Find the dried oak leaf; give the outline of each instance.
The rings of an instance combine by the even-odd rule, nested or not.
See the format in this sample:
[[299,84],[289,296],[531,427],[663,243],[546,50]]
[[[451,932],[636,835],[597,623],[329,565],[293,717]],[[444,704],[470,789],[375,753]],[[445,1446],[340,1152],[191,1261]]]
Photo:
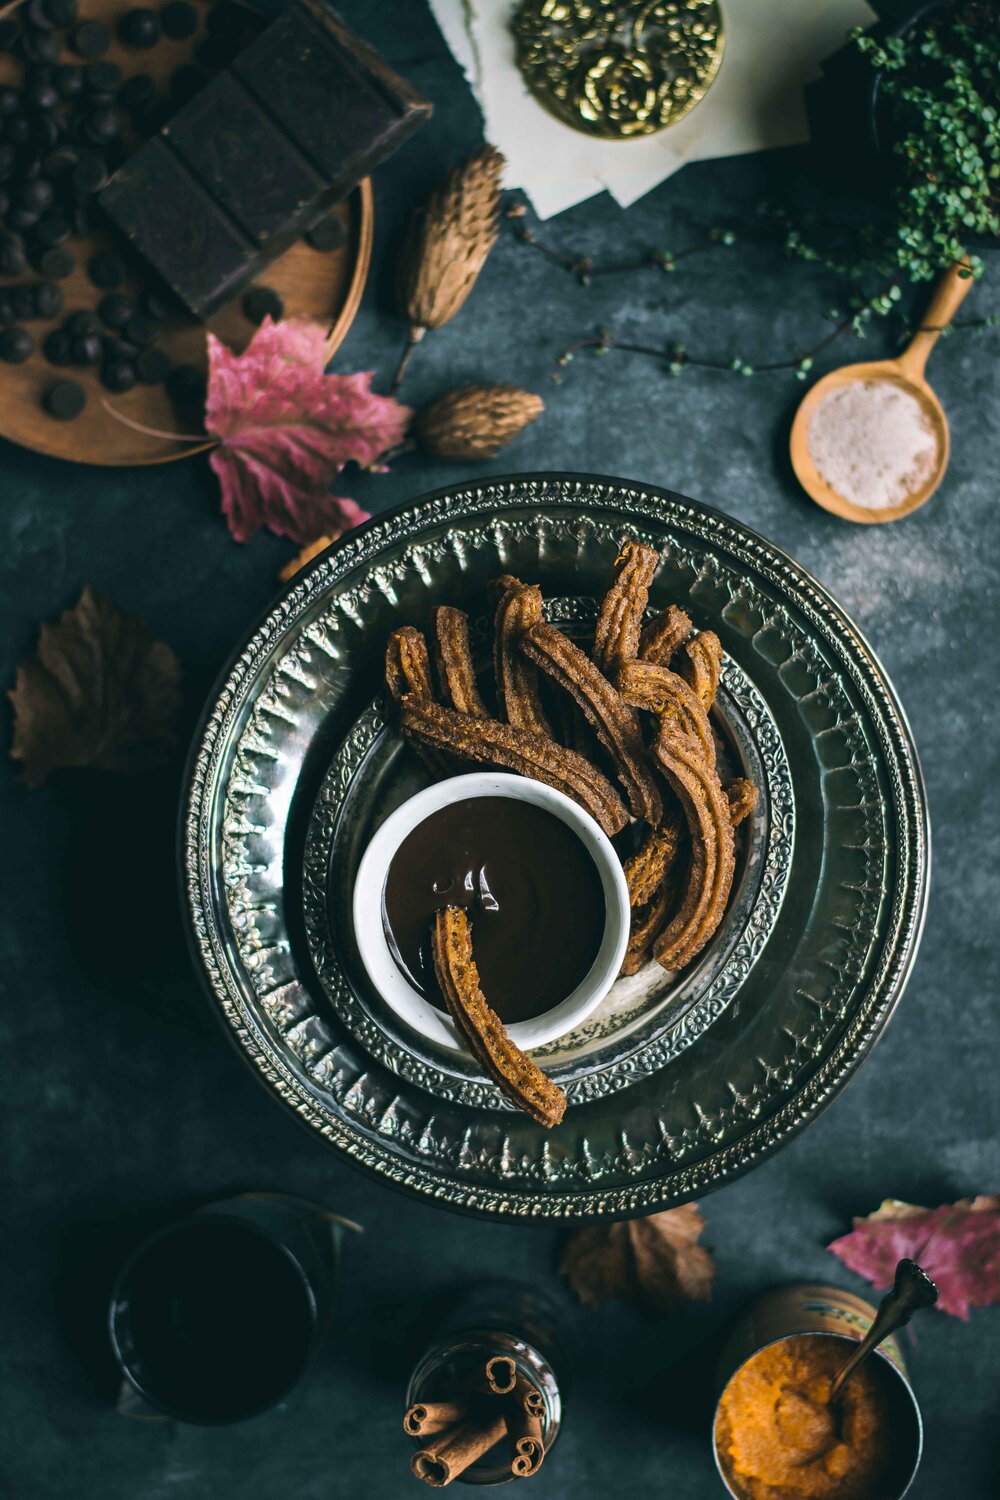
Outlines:
[[831,1243],[828,1248],[850,1268],[877,1286],[891,1286],[898,1260],[904,1256],[917,1261],[936,1283],[940,1293],[937,1305],[940,1310],[967,1321],[970,1307],[1000,1303],[1000,1195],[982,1195],[931,1210],[888,1198],[875,1212],[864,1218],[855,1218],[852,1232]]
[[349,460],[370,468],[403,440],[411,415],[409,408],[371,391],[371,372],[342,375],[323,373],[328,354],[323,326],[303,318],[274,323],[267,317],[242,355],[234,354],[209,334],[209,378],[205,420],[206,430],[219,441],[209,457],[222,489],[222,508],[234,539],[245,542],[263,526],[304,546],[321,534],[337,533],[368,517],[355,503],[330,494],[330,483]]
[[128,773],[140,772],[162,763],[174,742],[173,723],[179,703],[180,666],[171,648],[154,638],[144,620],[125,614],[88,585],[75,608],[65,611],[58,623],[42,625],[37,647],[18,668],[15,686],[9,693],[15,717],[11,756],[23,762],[23,780],[29,788],[39,787],[54,769],[83,766]]
[[574,1232],[567,1243],[560,1266],[580,1300],[592,1308],[612,1298],[641,1301],[666,1311],[692,1299],[710,1300],[715,1267],[708,1250],[697,1244],[706,1222],[694,1202],[672,1210],[608,1226],[591,1226]]

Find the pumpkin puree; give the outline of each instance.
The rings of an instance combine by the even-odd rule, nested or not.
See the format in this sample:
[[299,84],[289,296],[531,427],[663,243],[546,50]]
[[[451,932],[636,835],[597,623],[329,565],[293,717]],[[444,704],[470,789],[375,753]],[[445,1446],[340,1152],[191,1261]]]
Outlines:
[[875,1500],[883,1493],[889,1454],[886,1394],[871,1361],[861,1366],[844,1385],[837,1400],[839,1430],[828,1401],[831,1382],[846,1357],[844,1341],[811,1335],[785,1340],[762,1349],[737,1372],[723,1393],[716,1421],[716,1444],[725,1472],[745,1500]]

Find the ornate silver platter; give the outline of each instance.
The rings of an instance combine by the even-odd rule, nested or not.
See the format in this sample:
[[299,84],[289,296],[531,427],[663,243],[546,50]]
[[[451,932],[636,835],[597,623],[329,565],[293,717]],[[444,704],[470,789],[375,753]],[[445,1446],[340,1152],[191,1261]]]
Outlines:
[[[185,895],[197,961],[232,1038],[274,1093],[341,1152],[388,1181],[452,1207],[509,1218],[622,1216],[681,1201],[751,1167],[828,1103],[872,1045],[903,989],[919,939],[927,887],[928,831],[920,774],[905,718],[878,663],[848,618],[799,567],[737,523],[677,496],[619,481],[542,475],[447,490],[354,532],[296,579],[235,658],[194,748],[183,833]],[[651,973],[618,987],[587,1028],[555,1045],[545,1060],[572,1100],[565,1124],[549,1136],[508,1106],[461,1058],[420,1045],[387,1017],[359,974],[343,919],[355,862],[371,830],[406,791],[412,773],[378,696],[385,636],[398,622],[424,622],[434,604],[447,600],[481,614],[486,580],[504,570],[542,583],[554,618],[587,618],[625,533],[662,551],[652,604],[675,601],[720,634],[729,659],[719,708],[731,755],[766,789],[742,853],[739,881],[725,925],[700,963],[682,977]]]

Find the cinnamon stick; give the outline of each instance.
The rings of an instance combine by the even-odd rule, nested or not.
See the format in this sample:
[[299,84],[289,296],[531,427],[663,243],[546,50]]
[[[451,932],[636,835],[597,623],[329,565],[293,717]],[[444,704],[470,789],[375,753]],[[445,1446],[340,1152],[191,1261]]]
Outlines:
[[514,1392],[518,1381],[516,1363],[512,1357],[497,1354],[488,1360],[485,1367],[486,1380],[492,1393],[504,1395]]
[[403,1426],[406,1433],[411,1436],[419,1437],[437,1434],[465,1419],[468,1414],[468,1404],[464,1401],[454,1401],[418,1403],[411,1406],[404,1415]]
[[536,1473],[541,1466],[545,1455],[541,1417],[531,1416],[516,1407],[508,1425],[511,1449],[511,1472],[517,1477],[529,1477]]
[[449,1484],[499,1441],[507,1430],[505,1415],[501,1412],[492,1419],[470,1418],[436,1437],[430,1444],[414,1453],[411,1462],[411,1472],[430,1487],[443,1487]]

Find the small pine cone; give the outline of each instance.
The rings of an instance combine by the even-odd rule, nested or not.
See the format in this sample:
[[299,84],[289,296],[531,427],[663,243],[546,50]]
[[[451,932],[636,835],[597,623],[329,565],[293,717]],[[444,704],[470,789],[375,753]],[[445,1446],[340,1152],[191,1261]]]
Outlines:
[[421,446],[434,457],[457,460],[491,458],[544,411],[543,401],[536,395],[511,385],[458,387],[418,412],[413,431]]
[[464,304],[497,237],[497,224],[501,173],[505,163],[502,154],[489,145],[462,166],[453,170],[442,187],[433,193],[411,223],[404,246],[399,273],[399,291],[401,307],[410,322],[412,343],[420,339],[426,330],[438,328],[450,320]]

